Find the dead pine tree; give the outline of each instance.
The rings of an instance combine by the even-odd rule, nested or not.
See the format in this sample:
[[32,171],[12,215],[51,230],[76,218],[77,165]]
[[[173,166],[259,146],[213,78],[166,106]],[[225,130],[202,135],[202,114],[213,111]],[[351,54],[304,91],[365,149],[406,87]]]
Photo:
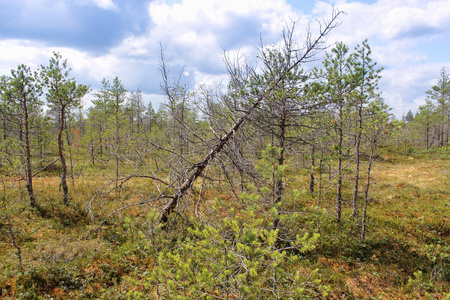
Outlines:
[[[173,195],[166,197],[170,199],[160,212],[159,223],[163,224],[167,223],[171,214],[177,206],[180,200],[188,191],[198,177],[202,175],[205,169],[211,162],[224,148],[234,135],[250,117],[261,104],[274,94],[287,75],[293,70],[297,68],[303,63],[314,60],[317,54],[325,49],[325,40],[332,30],[339,25],[337,20],[341,12],[336,11],[332,13],[331,21],[321,22],[318,36],[313,38],[311,33],[308,33],[304,47],[300,49],[291,49],[292,53],[296,53],[295,60],[293,61],[279,72],[274,72],[269,80],[262,81],[260,77],[254,71],[252,81],[257,84],[249,90],[245,83],[241,82],[240,72],[230,63],[227,65],[231,83],[241,96],[244,109],[241,115],[225,134],[221,136],[215,144],[203,158],[200,162],[191,165],[185,172],[187,176],[175,190]],[[287,35],[291,34],[288,29]],[[158,198],[163,198],[161,194]],[[261,86],[257,85],[261,82]]]

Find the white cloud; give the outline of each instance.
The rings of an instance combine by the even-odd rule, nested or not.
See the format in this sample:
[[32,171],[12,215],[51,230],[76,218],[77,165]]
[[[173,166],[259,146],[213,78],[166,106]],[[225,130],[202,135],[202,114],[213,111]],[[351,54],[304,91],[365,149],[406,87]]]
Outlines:
[[[366,38],[375,38],[385,41],[389,41],[411,37],[419,37],[427,35],[438,35],[441,29],[445,29],[450,23],[450,2],[446,0],[425,1],[405,0],[380,0],[372,4],[368,4],[354,1],[342,0],[332,2],[335,7],[347,14],[342,18],[343,22],[334,35],[333,39],[344,41],[348,43],[353,43],[364,40]],[[320,16],[329,14],[333,6],[329,2],[321,1],[317,2],[313,13]]]
[[93,0],[95,4],[99,7],[103,9],[110,10],[116,10],[117,8],[117,7],[113,2],[112,0]]
[[[332,2],[337,9],[347,12],[342,18],[343,22],[330,37],[330,41],[342,41],[352,47],[361,42],[367,38],[372,48],[372,55],[378,65],[385,67],[380,84],[386,102],[395,109],[396,117],[401,117],[402,113],[412,109],[414,112],[426,97],[425,90],[430,89],[442,65],[450,65],[449,61],[436,62],[428,53],[432,53],[432,47],[437,47],[437,42],[449,37],[448,30],[450,23],[450,0],[433,0],[429,1],[415,0],[380,0],[371,4],[347,0],[338,0]],[[332,6],[329,2],[318,1],[314,11],[315,16],[322,16],[331,11]],[[441,46],[450,46],[448,41]]]
[[106,10],[117,11],[118,11],[118,8],[116,4],[111,0],[75,0],[75,3],[79,5],[93,5]]
[[[9,74],[9,70],[22,62],[32,67],[42,64],[47,64],[53,50],[60,51],[73,69],[72,75],[80,82],[98,87],[103,78],[111,79],[117,75],[127,88],[134,90],[139,87],[149,93],[157,93],[160,79],[158,69],[161,41],[168,57],[172,57],[171,64],[178,70],[184,68],[186,80],[204,84],[220,81],[225,78],[225,67],[223,63],[223,47],[233,55],[237,53],[247,55],[251,61],[255,58],[261,35],[265,44],[276,43],[281,40],[281,30],[292,20],[299,20],[295,38],[303,44],[308,22],[314,19],[329,19],[333,6],[347,13],[341,17],[342,25],[332,32],[328,42],[342,41],[352,47],[368,38],[373,51],[373,58],[385,69],[380,83],[385,100],[395,108],[397,116],[411,107],[414,111],[425,97],[424,91],[431,88],[443,64],[450,70],[450,61],[443,54],[441,61],[431,60],[429,46],[435,46],[439,40],[441,47],[450,47],[450,38],[448,31],[450,24],[450,0],[379,0],[370,4],[349,0],[317,0],[311,16],[301,16],[287,3],[299,0],[231,0],[227,1],[211,0],[183,0],[171,5],[162,0],[152,0],[148,6],[148,28],[127,34],[120,44],[103,53],[92,54],[68,48],[56,48],[49,42],[48,44],[16,39],[0,40],[0,74]],[[25,22],[28,18],[38,27],[44,28],[58,24],[75,28],[78,20],[71,12],[68,2],[61,0],[48,1],[25,0],[24,9],[18,17]],[[71,3],[83,6],[95,6],[107,10],[118,11],[118,5],[111,0],[75,0]],[[34,14],[44,10],[44,14]],[[313,21],[312,28],[316,26]]]
[[54,51],[59,52],[63,58],[68,60],[68,65],[72,70],[70,76],[75,78],[81,83],[86,84],[99,83],[105,74],[109,74],[112,76],[117,69],[113,71],[108,71],[114,60],[112,57],[108,56],[94,58],[84,52],[69,48],[60,48],[56,49],[45,45],[41,43],[23,40],[4,40],[0,42],[0,51],[2,54],[0,57],[0,74],[5,74],[9,75],[11,69],[15,69],[20,64],[24,64],[35,70],[41,65],[48,65],[49,60],[53,55]]
[[47,63],[49,59],[52,54],[52,50],[46,47],[42,44],[25,40],[7,39],[9,40],[0,40],[0,53],[3,53],[0,57],[0,74],[4,74],[9,75],[11,69],[15,69],[19,64],[24,64],[34,69],[37,69],[39,65]]
[[149,39],[160,41],[168,48],[194,65],[202,72],[219,72],[224,69],[221,65],[222,57],[222,47],[229,49],[235,49],[242,45],[252,44],[257,47],[260,34],[271,41],[280,37],[280,31],[290,16],[294,20],[299,17],[284,0],[275,1],[265,0],[250,0],[246,1],[236,0],[225,1],[195,0],[185,0],[171,6],[161,1],[155,1],[150,4],[149,15],[155,25],[149,33]]
[[[183,0],[170,6],[163,1],[152,1],[148,11],[153,25],[146,34],[138,36],[129,36],[122,44],[111,51],[111,56],[126,57],[150,61],[157,70],[159,51],[159,42],[162,42],[168,57],[173,56],[173,63],[189,68],[189,75],[194,77],[198,84],[220,81],[224,78],[223,52],[222,46],[234,53],[238,51],[251,58],[255,57],[260,35],[269,43],[281,40],[280,30],[291,20],[300,20],[296,37],[300,43],[304,41],[306,25],[312,18],[325,19],[330,17],[333,6],[323,1],[317,1],[312,17],[297,15],[285,1],[256,0],[240,1]],[[332,32],[329,41],[343,41],[352,47],[368,38],[373,50],[373,56],[380,66],[385,67],[380,85],[387,103],[394,107],[397,116],[411,108],[416,109],[425,90],[430,87],[440,68],[438,63],[429,63],[427,54],[416,50],[417,44],[424,40],[429,41],[438,37],[450,23],[450,1],[381,0],[372,4],[339,0],[334,2],[335,7],[348,13],[341,17],[342,25]],[[120,64],[110,59],[102,64],[113,69],[119,68]]]

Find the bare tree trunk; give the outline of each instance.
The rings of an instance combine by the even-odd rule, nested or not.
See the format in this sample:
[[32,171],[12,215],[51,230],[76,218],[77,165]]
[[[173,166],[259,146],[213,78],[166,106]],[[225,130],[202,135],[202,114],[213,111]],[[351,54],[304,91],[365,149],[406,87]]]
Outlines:
[[449,130],[447,127],[447,137],[445,141],[446,141],[447,146],[448,148],[448,140]]
[[43,140],[41,135],[40,133],[38,137],[38,141],[39,155],[41,160],[45,159],[44,158],[44,145]]
[[405,137],[404,144],[404,153],[406,156],[407,152],[407,142]]
[[265,97],[266,96],[260,96],[254,103],[250,109],[238,120],[210,151],[203,159],[200,163],[194,165],[191,172],[189,176],[177,190],[170,200],[161,211],[159,219],[159,223],[167,223],[169,217],[172,212],[175,208],[177,206],[178,202],[192,185],[197,178],[201,175],[203,171],[206,167],[220,152],[227,143],[241,126],[248,117]]
[[72,187],[76,186],[75,185],[74,180],[73,166],[74,166],[72,158],[72,152],[70,140],[69,134],[66,127],[66,129],[65,132],[67,145],[68,147],[69,156],[70,170],[70,175],[72,183]]
[[310,180],[309,191],[310,193],[314,193],[315,179],[314,173],[315,161],[315,156],[314,158],[315,153],[315,149],[314,145],[312,145],[311,150],[311,161],[310,176]]
[[91,137],[90,143],[91,143],[90,147],[90,151],[91,155],[92,164],[95,165],[95,160],[94,143],[92,138]]
[[120,152],[120,146],[121,140],[120,136],[121,132],[120,133],[121,126],[120,121],[121,123],[120,116],[119,96],[116,96],[116,112],[115,116],[116,134],[116,147],[115,151],[116,171],[116,188],[118,187],[119,175]]
[[26,171],[27,175],[26,186],[29,196],[31,206],[36,206],[36,201],[33,190],[32,178],[33,178],[32,174],[31,157],[31,153],[29,135],[28,112],[27,107],[28,106],[24,105],[25,130],[25,141],[26,163]]
[[372,144],[367,170],[367,177],[366,186],[364,192],[364,204],[362,222],[361,240],[364,240],[365,238],[367,227],[367,215],[368,197],[370,185],[370,176],[373,159],[374,147]]
[[3,140],[6,140],[7,138],[7,127],[6,118],[3,118]]
[[99,140],[100,150],[99,148],[100,152],[100,155],[103,155],[103,141],[102,136],[103,130],[102,132],[102,127],[100,124],[99,129]]
[[429,146],[432,147],[434,143],[435,138],[436,140],[437,129],[435,129],[434,131],[433,129],[433,133],[430,143],[429,141]]
[[339,105],[339,112],[338,145],[338,162],[337,179],[337,183],[336,190],[337,188],[336,201],[336,222],[340,223],[341,219],[342,203],[342,155],[343,133],[343,99],[341,99]]
[[66,179],[67,175],[67,166],[63,150],[63,133],[65,125],[65,107],[61,105],[60,114],[60,123],[58,135],[58,142],[59,154],[61,162],[62,167],[61,180],[61,185],[63,192],[63,203],[68,206],[68,188]]
[[321,198],[322,194],[322,171],[323,157],[324,155],[323,150],[322,148],[321,155],[319,162],[319,190],[318,194],[317,207],[320,207]]
[[[308,34],[305,51],[300,55],[299,55],[294,63],[284,70],[284,74],[277,78],[266,91],[265,93],[257,97],[251,102],[251,106],[227,132],[202,160],[201,162],[194,165],[187,171],[191,173],[184,181],[162,210],[159,219],[159,223],[167,223],[170,215],[177,205],[178,202],[192,185],[197,178],[201,175],[203,171],[213,159],[217,156],[239,128],[249,116],[257,107],[262,101],[266,99],[267,95],[274,91],[274,90],[283,79],[285,74],[297,67],[303,62],[314,59],[314,55],[319,51],[323,50],[322,41],[329,33],[333,29],[337,26],[336,21],[341,12],[333,11],[332,17],[331,21],[326,22],[320,29],[319,36],[313,40]],[[162,69],[164,73],[164,59],[162,59],[163,64]],[[166,74],[163,73],[163,77],[167,78]]]
[[19,131],[19,141],[22,142],[23,142],[23,125],[22,118],[20,118]]
[[358,123],[358,129],[356,138],[355,151],[355,173],[354,186],[352,204],[352,217],[356,217],[357,215],[357,200],[359,188],[359,184],[360,164],[360,147],[362,131],[362,116],[363,102],[361,99],[360,104],[360,105],[358,109],[358,116],[359,114]]
[[[279,125],[280,129],[279,144],[280,151],[278,159],[278,167],[284,166],[284,155],[286,144],[285,145],[286,123],[286,99],[282,99],[282,112]],[[283,182],[283,178],[281,177],[276,179],[275,188],[275,198],[274,205],[277,205],[282,200]],[[274,229],[278,228],[279,221],[278,217],[274,219],[273,224]]]

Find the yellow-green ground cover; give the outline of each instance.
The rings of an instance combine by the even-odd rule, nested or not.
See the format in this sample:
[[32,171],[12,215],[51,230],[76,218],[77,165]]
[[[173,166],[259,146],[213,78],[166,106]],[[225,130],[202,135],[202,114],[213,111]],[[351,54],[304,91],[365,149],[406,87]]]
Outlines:
[[[155,192],[153,184],[147,179],[134,179],[127,182],[119,192],[115,191],[94,197],[99,190],[109,182],[108,170],[89,168],[75,177],[75,186],[70,185],[71,202],[68,207],[62,204],[58,186],[59,178],[55,172],[42,173],[34,179],[35,189],[39,204],[37,208],[29,208],[24,183],[3,175],[0,229],[0,299],[138,299],[197,298],[194,294],[177,295],[173,293],[162,295],[154,277],[163,271],[154,272],[160,253],[168,253],[193,233],[187,230],[198,216],[193,213],[201,186],[196,184],[190,202],[175,231],[165,232],[154,231],[154,212],[150,204],[131,207],[113,215],[98,229],[107,214],[124,205],[150,199]],[[300,190],[307,186],[306,175],[291,176],[288,182],[290,188],[297,187],[300,191],[286,198],[286,207],[301,210],[307,217],[298,220],[298,230],[321,234],[314,246],[306,250],[288,266],[301,277],[312,279],[305,287],[317,291],[305,295],[310,298],[339,299],[450,299],[450,163],[446,156],[433,152],[404,155],[387,152],[375,165],[368,209],[368,233],[365,241],[359,240],[360,218],[351,218],[350,192],[345,196],[343,218],[339,225],[334,222],[334,202],[332,185],[325,183],[321,202],[317,208],[317,191],[312,195]],[[226,218],[231,208],[239,211],[242,207],[226,189],[204,189],[202,207],[209,206],[214,216],[207,216],[208,210],[201,211],[200,217],[214,219]],[[232,291],[228,294],[210,294],[211,299],[237,299]],[[10,228],[21,251],[22,265],[18,264],[17,249],[13,246]],[[245,223],[246,213],[238,216]],[[88,212],[89,202],[94,214]],[[351,186],[350,175],[346,185]],[[288,170],[295,175],[298,170]]]

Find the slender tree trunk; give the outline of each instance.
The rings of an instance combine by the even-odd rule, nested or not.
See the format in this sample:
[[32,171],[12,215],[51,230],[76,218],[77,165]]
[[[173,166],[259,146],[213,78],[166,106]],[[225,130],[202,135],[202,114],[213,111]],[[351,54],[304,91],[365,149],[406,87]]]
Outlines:
[[[182,127],[178,127],[180,143],[180,152],[183,157],[183,150],[185,145],[185,141],[183,132],[182,131]],[[183,96],[181,104],[181,112],[180,121],[181,121],[180,125],[183,126],[184,126],[184,118],[185,104],[185,100]],[[177,107],[175,111],[175,115],[176,117],[176,112],[178,109]],[[186,152],[188,148],[189,147],[186,147]]]
[[[203,159],[200,163],[193,165],[186,173],[190,172],[188,177],[184,181],[162,210],[159,219],[159,223],[167,223],[170,215],[177,205],[179,201],[192,185],[197,178],[214,158],[221,152],[224,147],[232,137],[240,128],[243,123],[262,101],[265,100],[267,95],[262,95],[254,99],[251,106],[227,132],[224,136],[220,138],[218,142]],[[313,40],[308,39],[307,47],[304,50],[302,55],[296,59],[296,61],[286,69],[284,75],[285,75],[310,57],[314,50],[317,50],[323,38],[328,35],[329,31],[335,27],[334,23],[336,18],[341,14],[339,13],[333,13],[332,20],[324,24],[324,28],[320,30],[319,36]],[[283,79],[281,78],[274,82],[273,83],[273,87],[268,88],[267,93],[271,93],[274,89]],[[162,59],[163,63],[162,68],[164,73],[164,59]]]
[[448,148],[448,140],[449,130],[447,127],[447,137],[445,141],[446,141],[447,146]]
[[371,144],[371,149],[367,170],[367,177],[366,186],[364,192],[364,204],[362,222],[361,240],[364,240],[365,238],[367,227],[367,214],[368,198],[370,185],[370,181],[371,177],[370,177],[373,158],[374,149],[375,145]]
[[43,141],[42,137],[42,133],[40,130],[40,133],[38,137],[38,144],[40,159],[43,160],[44,156]]
[[[116,188],[118,187],[119,175],[119,164],[120,156],[119,158],[120,146],[120,127],[119,122],[120,122],[118,114],[119,112],[117,109],[115,118],[116,120],[116,149],[115,153],[116,169]],[[118,103],[117,106],[118,108]]]
[[319,189],[318,194],[317,207],[320,207],[321,198],[322,194],[322,174],[323,158],[324,154],[322,148],[321,155],[319,162]]
[[36,201],[33,190],[32,177],[31,153],[30,141],[29,136],[29,129],[28,112],[26,104],[24,104],[24,108],[25,136],[25,141],[26,163],[26,171],[27,175],[26,186],[29,196],[31,206],[36,206]]
[[6,120],[7,119],[3,118],[3,140],[6,140],[7,138],[7,125]]
[[63,192],[63,203],[68,206],[68,188],[66,179],[67,175],[67,166],[63,150],[63,133],[65,125],[65,107],[61,105],[60,116],[60,123],[58,135],[58,142],[59,154],[62,166],[61,181],[61,185]]
[[22,118],[20,118],[19,131],[19,141],[22,142],[23,142],[23,123]]
[[94,143],[92,138],[91,137],[90,144],[90,149],[92,164],[95,165],[95,160]]
[[[286,99],[281,100],[282,108],[282,112],[279,125],[280,129],[279,144],[280,151],[278,159],[278,168],[284,165],[285,142],[286,128]],[[281,177],[276,179],[275,188],[275,197],[274,206],[281,202],[282,198],[283,184],[283,178]],[[274,229],[278,228],[279,221],[278,217],[274,219],[273,224]]]
[[196,164],[191,168],[192,170],[189,176],[177,190],[170,200],[161,211],[159,219],[159,223],[167,223],[170,215],[177,205],[179,200],[181,199],[197,178],[197,177],[201,175],[203,171],[210,162],[217,156],[232,137],[235,133],[241,126],[248,117],[265,97],[259,97],[254,103],[250,109],[239,119],[219,141],[210,151],[203,159],[200,163]]
[[138,104],[137,110],[138,108],[137,117],[137,132],[139,135],[140,131],[140,126],[142,122],[141,113],[140,101],[139,100],[137,106]]
[[360,164],[360,147],[362,131],[362,114],[363,102],[361,99],[360,104],[358,110],[358,116],[359,114],[358,123],[358,127],[356,139],[355,150],[355,173],[354,186],[352,204],[352,216],[355,217],[357,216],[357,200],[359,188],[359,184]]
[[99,130],[99,146],[100,144],[99,149],[100,147],[99,151],[101,156],[103,155],[103,146],[102,133],[103,133],[102,129],[102,125],[100,123]]
[[314,158],[315,152],[315,148],[313,144],[311,147],[311,161],[310,176],[310,180],[309,191],[310,193],[314,193],[315,179],[314,173],[315,161],[315,156]]
[[429,141],[429,146],[432,147],[434,143],[435,138],[436,140],[436,135],[440,133],[438,131],[436,128],[433,132],[433,133],[430,143]]
[[343,99],[341,99],[339,105],[339,117],[338,140],[338,161],[337,180],[337,184],[336,191],[337,189],[336,200],[336,221],[338,224],[341,220],[342,202],[342,156],[343,134]]
[[[72,158],[72,152],[70,139],[69,134],[67,128],[66,128],[65,129],[66,141],[67,143],[69,155],[70,171],[70,175],[72,183],[72,187],[76,186],[75,185],[74,181],[73,166],[74,166]],[[65,126],[66,127],[66,124]]]

